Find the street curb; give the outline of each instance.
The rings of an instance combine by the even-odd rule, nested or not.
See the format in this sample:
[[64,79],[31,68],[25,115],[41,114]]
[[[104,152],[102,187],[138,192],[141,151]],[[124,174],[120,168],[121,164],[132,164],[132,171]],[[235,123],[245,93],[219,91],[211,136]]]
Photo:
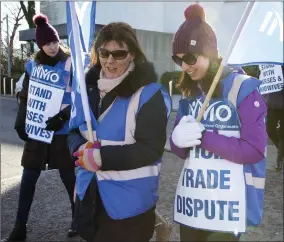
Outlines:
[[12,100],[16,101],[16,97],[14,96],[4,95],[0,95],[0,99],[11,100]]

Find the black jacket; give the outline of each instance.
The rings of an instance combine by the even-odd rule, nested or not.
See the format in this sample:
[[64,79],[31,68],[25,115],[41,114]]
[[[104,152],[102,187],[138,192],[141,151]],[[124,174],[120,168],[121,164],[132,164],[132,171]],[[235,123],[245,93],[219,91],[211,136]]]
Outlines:
[[[27,103],[29,83],[29,75],[26,70],[25,77],[23,83],[23,88],[19,95],[20,100],[20,104],[17,115],[15,123],[15,128],[20,138],[26,141],[24,147],[24,149],[21,162],[23,167],[28,168],[40,169],[44,169],[46,164],[48,164],[49,169],[56,169],[73,168],[74,164],[68,148],[67,141],[67,135],[54,135],[52,143],[48,144],[43,142],[30,139],[28,139],[25,130],[25,123],[27,107]],[[62,61],[66,60],[68,56],[64,52],[60,50],[57,56],[52,58],[45,55],[43,51],[39,56],[39,64],[42,64],[51,66],[55,66],[58,61]],[[66,123],[70,116],[70,108],[61,111],[67,117]]]
[[[162,156],[166,139],[167,113],[162,94],[159,90],[141,109],[137,117],[136,124],[136,128],[134,137],[136,141],[134,144],[119,146],[103,146],[100,151],[101,152],[102,164],[101,170],[127,170],[134,169],[153,164],[156,160]],[[97,86],[97,82],[99,78],[100,66],[95,66],[90,69],[86,75],[86,83],[90,106],[96,118],[106,110],[117,96],[124,97],[130,97],[140,88],[150,83],[156,82],[156,75],[153,66],[148,63],[140,68],[135,67],[134,71],[129,74],[122,82],[105,96],[102,101],[101,109],[99,110],[99,105],[100,99],[99,90]],[[80,134],[78,128],[69,133],[68,142],[71,153],[75,152],[81,144],[85,143],[86,141]]]
[[[101,170],[127,170],[134,169],[153,164],[156,160],[162,156],[166,139],[167,113],[162,94],[159,91],[141,108],[137,116],[136,123],[136,128],[134,136],[136,143],[128,145],[116,146],[103,146],[100,151],[101,152],[102,164]],[[130,97],[141,87],[156,81],[156,75],[154,71],[153,66],[148,63],[140,68],[135,68],[123,81],[103,98],[101,107],[99,111],[100,96],[97,84],[99,78],[100,66],[93,66],[86,75],[86,83],[90,106],[96,118],[107,109],[117,96],[124,97]],[[76,198],[74,224],[81,237],[87,241],[92,241],[96,233],[97,224],[107,227],[111,220],[108,216],[103,206],[100,196],[95,177],[91,182],[82,201]],[[77,150],[80,145],[86,142],[77,129],[69,132],[68,142],[71,153]],[[125,226],[129,229],[129,224],[135,224],[145,217],[154,213],[155,206],[152,209],[143,214],[130,218],[121,221],[120,226]]]

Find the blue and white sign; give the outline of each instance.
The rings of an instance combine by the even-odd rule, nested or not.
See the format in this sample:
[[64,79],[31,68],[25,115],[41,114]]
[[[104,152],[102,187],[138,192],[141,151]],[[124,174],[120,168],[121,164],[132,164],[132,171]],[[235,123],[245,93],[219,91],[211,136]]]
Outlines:
[[[201,121],[204,125],[207,130],[212,130],[216,129],[223,130],[238,130],[239,128],[238,116],[234,110],[233,106],[228,100],[218,99],[211,99],[209,104],[205,111]],[[191,115],[197,117],[200,111],[205,98],[203,97],[194,100],[188,99],[181,100],[180,103],[183,115]]]
[[[66,4],[67,26],[68,41],[70,46],[71,51],[73,71],[72,88],[71,96],[72,98],[71,112],[71,116],[69,125],[70,129],[76,128],[81,125],[86,123],[84,113],[84,106],[83,104],[88,102],[87,96],[83,96],[81,93],[82,89],[81,85],[85,85],[84,77],[83,68],[85,69],[89,63],[90,59],[89,55],[94,38],[95,30],[96,6],[96,1],[88,2],[79,2],[81,3],[67,1]],[[93,130],[98,125],[92,113],[88,110],[92,119],[92,124]],[[73,34],[74,30],[78,30],[78,33],[80,33],[80,38],[74,38]],[[77,48],[81,54],[80,58],[76,53]],[[75,11],[72,10],[73,3],[75,6]]]
[[[199,146],[190,149],[189,156],[186,160],[180,176],[175,196],[174,211],[174,221],[190,227],[207,230],[216,231],[230,232],[234,233],[245,232],[246,228],[246,190],[243,169],[243,165],[236,164],[222,158],[217,155],[203,149]],[[239,123],[236,117],[237,114],[233,106],[226,100],[217,99],[219,100],[211,100],[208,108],[207,114],[205,114],[201,123],[210,131],[217,129],[219,133],[228,136],[239,137]],[[181,116],[190,114],[196,117],[198,113],[198,109],[196,105],[200,106],[203,102],[196,104],[195,100],[182,100],[180,104],[184,113]],[[212,125],[214,122],[217,126]]]
[[261,84],[259,87],[259,91],[262,95],[281,91],[283,88],[284,83],[283,78],[283,74],[282,70],[281,65],[262,64],[264,65],[259,65],[260,73],[259,79],[263,82]]
[[45,130],[46,125],[45,121],[52,117],[60,111],[61,104],[63,99],[64,92],[66,88],[65,80],[69,75],[66,71],[58,69],[53,67],[42,65],[35,65],[32,69],[29,82],[28,97],[27,103],[26,126],[26,133],[28,134],[29,138],[47,143],[51,143],[54,133],[53,131],[49,131]]
[[256,2],[253,7],[245,25],[229,59],[228,63],[235,65],[244,65],[268,63],[273,64],[283,64],[283,2],[279,1],[280,2]]

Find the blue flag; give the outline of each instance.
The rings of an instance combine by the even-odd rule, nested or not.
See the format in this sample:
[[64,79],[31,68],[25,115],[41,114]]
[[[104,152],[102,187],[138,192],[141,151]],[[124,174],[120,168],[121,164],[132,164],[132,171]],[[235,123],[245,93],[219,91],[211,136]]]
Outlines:
[[265,63],[278,64],[283,64],[283,2],[256,2],[253,7],[247,20],[245,25],[229,59],[228,64],[237,65],[253,65]]
[[[89,63],[90,59],[89,55],[94,37],[95,31],[95,21],[96,5],[96,1],[88,2],[74,2],[66,1],[67,21],[67,28],[68,40],[71,51],[72,63],[73,68],[72,87],[71,98],[72,96],[72,103],[71,116],[69,125],[70,129],[76,128],[81,125],[86,123],[83,106],[83,102],[88,103],[87,96],[81,95],[80,79],[84,78],[84,70]],[[95,129],[97,125],[97,121],[95,119],[93,114],[88,107],[88,111],[91,119],[92,124],[92,128]],[[78,31],[79,38],[73,35],[74,31]],[[85,85],[85,80],[81,81],[81,85]],[[78,54],[78,50],[80,51],[79,56]],[[82,98],[84,99],[82,102]]]

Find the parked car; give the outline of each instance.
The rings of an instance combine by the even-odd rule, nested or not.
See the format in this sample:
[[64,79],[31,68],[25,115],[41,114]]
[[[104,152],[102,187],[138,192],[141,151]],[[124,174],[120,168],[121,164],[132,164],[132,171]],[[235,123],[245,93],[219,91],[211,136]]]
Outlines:
[[23,82],[25,75],[25,74],[24,72],[16,84],[15,90],[16,100],[17,98],[17,103],[20,104],[19,94],[23,87]]

